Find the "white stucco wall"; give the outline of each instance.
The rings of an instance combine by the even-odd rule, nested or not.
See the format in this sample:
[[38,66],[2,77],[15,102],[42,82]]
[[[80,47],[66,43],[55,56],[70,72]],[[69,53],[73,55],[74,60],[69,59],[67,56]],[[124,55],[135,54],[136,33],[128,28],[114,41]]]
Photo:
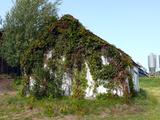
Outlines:
[[46,56],[47,61],[48,59],[52,58],[52,50],[48,50],[50,51],[47,51]]
[[138,92],[139,90],[139,72],[137,67],[135,65],[132,70],[132,78],[134,86],[135,91]]
[[[94,92],[94,87],[95,83],[91,74],[89,66],[87,63],[88,62],[85,62],[86,70],[86,78],[88,87],[86,88],[85,93],[85,97],[87,98],[94,97],[97,95],[95,94],[105,93],[109,92],[107,91],[109,90],[102,85],[100,85],[95,89],[97,93],[95,93]],[[70,74],[64,73],[63,79],[62,82],[62,90],[64,90],[64,95],[67,96],[71,95],[72,93],[71,89],[72,87],[72,80],[70,76],[68,75]],[[139,78],[138,69],[135,65],[131,71],[132,71],[132,77],[134,85],[134,88],[138,93],[139,89]],[[117,94],[119,96],[123,96],[123,92],[121,87],[119,86],[117,89],[112,91],[114,93],[112,94]],[[103,56],[101,56],[102,64],[105,65],[109,65],[109,61],[108,61],[107,57]],[[47,51],[45,55],[46,56],[46,60],[49,60],[52,56],[52,52],[53,54],[52,50],[48,51]],[[30,89],[32,89],[35,83],[35,81],[30,75]],[[47,63],[44,63],[44,67],[45,69],[49,69]],[[63,63],[65,61],[65,57],[63,56],[61,58]],[[52,70],[51,72],[50,70],[50,74],[53,74]],[[128,79],[125,81],[128,82]],[[127,83],[128,85],[129,88],[129,83]]]
[[107,57],[103,56],[101,56],[102,64],[105,65],[109,65],[109,63]]
[[97,93],[102,93],[100,94],[107,93],[107,89],[102,85],[101,85],[99,86],[98,86],[96,90],[97,90]]
[[87,88],[85,91],[86,92],[85,97],[94,97],[95,96],[93,91],[94,89],[94,84],[95,84],[91,74],[90,71],[90,69],[87,63],[85,62],[87,72],[86,70],[86,78],[88,87]]
[[46,57],[45,60],[43,67],[46,69],[50,69],[49,68],[47,64],[47,62],[51,57],[52,59],[52,52],[54,51],[50,50],[48,51],[43,55]]
[[112,91],[114,95],[116,95],[120,96],[120,97],[124,95],[124,94],[121,88],[117,88],[117,89]]
[[66,73],[65,72],[63,77],[62,84],[62,90],[64,90],[64,95],[67,96],[71,95],[72,81],[70,76]]
[[34,86],[36,81],[35,82],[35,78],[34,80],[32,76],[29,77],[29,82],[30,90],[32,90]]
[[[86,98],[89,97],[96,97],[96,94],[101,94],[109,92],[107,91],[109,90],[102,85],[99,85],[96,89],[96,93],[94,93],[94,87],[95,83],[90,72],[90,69],[87,63],[85,63],[87,71],[86,75],[87,83],[88,86],[85,92],[86,92],[85,98],[86,96]],[[119,96],[123,96],[123,92],[121,87],[116,88],[118,89],[111,91],[114,93],[112,94],[117,94]],[[108,58],[106,58],[102,56],[101,59],[102,57],[102,61],[105,66],[107,64],[108,66],[109,63],[107,59]]]

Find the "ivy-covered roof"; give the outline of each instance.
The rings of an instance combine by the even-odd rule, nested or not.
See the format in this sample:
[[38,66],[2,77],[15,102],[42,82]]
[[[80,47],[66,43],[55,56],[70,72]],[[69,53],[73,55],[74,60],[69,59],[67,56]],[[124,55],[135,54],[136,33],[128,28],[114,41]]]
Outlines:
[[51,28],[51,32],[55,34],[61,33],[62,34],[70,29],[74,30],[74,29],[79,31],[82,36],[80,37],[84,36],[82,37],[87,36],[88,36],[96,38],[92,40],[95,40],[93,41],[98,43],[96,44],[100,44],[105,46],[106,45],[112,46],[113,47],[120,51],[122,53],[129,57],[130,57],[129,55],[120,49],[115,47],[115,46],[109,43],[105,40],[104,40],[90,31],[90,30],[85,29],[85,27],[80,23],[78,19],[74,18],[72,15],[67,14],[60,18],[61,19],[57,21]]
[[[77,87],[76,88],[77,91],[81,91],[78,86],[86,81],[84,75],[85,67],[85,63],[87,63],[93,78],[95,82],[95,87],[103,83],[106,83],[106,81],[110,81],[109,87],[115,87],[112,85],[118,84],[122,86],[124,90],[124,94],[128,95],[128,89],[126,81],[128,78],[131,91],[133,90],[133,86],[130,69],[134,63],[130,56],[121,50],[110,44],[106,41],[102,39],[88,30],[76,19],[70,15],[65,15],[59,19],[60,20],[55,21],[48,26],[47,25],[44,31],[37,40],[33,40],[30,44],[30,47],[26,50],[21,58],[21,67],[25,69],[25,73],[28,75],[33,75],[34,69],[39,67],[43,68],[44,64],[44,55],[48,50],[52,50],[52,58],[49,59],[47,63],[49,68],[56,72],[61,68],[63,69],[62,76],[66,72],[72,75],[72,79],[76,79],[75,82]],[[103,65],[101,57],[103,56],[108,59],[109,65]],[[65,57],[65,60],[62,65],[62,57]],[[83,73],[82,78],[76,78],[78,74],[80,77]],[[75,70],[78,73],[74,74]],[[78,92],[75,92],[77,97]]]

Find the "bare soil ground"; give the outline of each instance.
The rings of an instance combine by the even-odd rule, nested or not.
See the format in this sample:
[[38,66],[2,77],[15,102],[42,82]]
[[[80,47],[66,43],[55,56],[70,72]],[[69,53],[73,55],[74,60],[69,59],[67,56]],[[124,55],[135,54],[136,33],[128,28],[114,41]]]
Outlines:
[[15,92],[12,87],[12,85],[13,79],[7,75],[2,75],[4,74],[0,75],[0,95],[2,95],[6,93],[9,94],[11,94]]

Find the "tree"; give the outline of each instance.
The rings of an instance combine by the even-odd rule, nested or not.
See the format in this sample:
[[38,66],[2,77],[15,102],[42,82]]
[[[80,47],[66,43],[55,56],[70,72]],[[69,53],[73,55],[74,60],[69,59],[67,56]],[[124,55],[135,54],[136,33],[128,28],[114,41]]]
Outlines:
[[[3,56],[6,60],[11,66],[19,66],[20,64],[20,57],[24,52],[27,47],[28,47],[30,42],[34,40],[38,39],[39,35],[42,31],[45,26],[49,24],[50,24],[51,20],[54,21],[58,18],[57,10],[57,6],[60,4],[60,0],[57,0],[53,3],[52,3],[47,0],[16,0],[15,4],[6,16],[5,21],[3,26],[4,32],[4,40],[1,49]],[[52,17],[53,19],[50,18]]]

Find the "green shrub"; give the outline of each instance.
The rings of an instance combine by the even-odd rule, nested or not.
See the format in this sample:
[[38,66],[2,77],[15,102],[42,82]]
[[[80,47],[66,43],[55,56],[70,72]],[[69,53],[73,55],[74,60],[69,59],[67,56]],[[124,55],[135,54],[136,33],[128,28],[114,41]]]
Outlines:
[[45,70],[44,68],[38,67],[34,69],[34,72],[33,77],[35,80],[35,82],[33,88],[31,90],[31,95],[35,96],[37,98],[41,98],[45,96],[46,97],[60,97],[62,94],[61,86],[62,80],[62,78],[58,79],[59,77],[58,73],[57,76],[57,77],[52,76],[52,78],[50,73],[49,70]]

